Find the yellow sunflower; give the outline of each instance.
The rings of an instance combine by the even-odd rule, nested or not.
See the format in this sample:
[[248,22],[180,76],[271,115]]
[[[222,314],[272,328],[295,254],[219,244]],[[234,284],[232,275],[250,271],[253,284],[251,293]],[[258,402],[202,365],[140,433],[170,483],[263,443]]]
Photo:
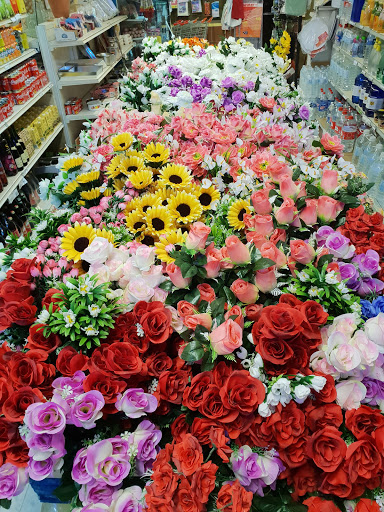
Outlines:
[[137,208],[143,212],[146,213],[148,209],[156,206],[160,206],[160,198],[157,197],[153,194],[144,194],[144,195],[140,197],[137,203]]
[[139,197],[136,197],[126,204],[125,213],[127,214],[134,210],[138,207],[140,199]]
[[172,190],[168,188],[160,188],[155,194],[156,197],[159,198],[162,206],[167,206],[170,198],[174,196],[177,192]]
[[74,181],[67,183],[67,184],[63,189],[63,193],[67,195],[71,195],[78,189],[80,185],[75,181]]
[[85,260],[79,259],[73,266],[73,267],[78,269],[79,273],[79,275],[82,275],[88,272],[90,267],[90,263]]
[[101,237],[106,239],[113,244],[114,244],[114,235],[112,232],[105,229],[99,229],[99,227],[96,231],[96,235],[97,237]]
[[201,216],[202,212],[202,207],[199,201],[194,195],[186,193],[185,191],[180,191],[176,195],[169,199],[168,206],[170,215],[179,223],[187,224],[197,220]]
[[147,225],[147,231],[154,236],[158,236],[166,233],[173,228],[173,223],[171,218],[166,207],[162,206],[157,206],[147,210],[145,217],[145,221]]
[[238,199],[229,208],[227,217],[229,225],[235,229],[240,230],[245,228],[245,225],[243,221],[243,218],[246,213],[250,213],[250,205],[248,200],[242,199]]
[[220,194],[218,190],[212,185],[208,188],[205,188],[199,187],[199,190],[195,194],[203,208],[203,210],[207,210],[211,208],[213,202],[219,200],[220,198]]
[[100,171],[91,171],[86,173],[80,174],[76,177],[76,181],[81,184],[86,184],[95,181],[99,180],[100,175]]
[[133,142],[133,137],[130,133],[126,132],[115,136],[111,139],[111,143],[115,151],[123,151],[128,150],[131,146]]
[[143,170],[144,168],[144,159],[140,157],[134,156],[124,157],[124,162],[121,164],[119,168],[121,173],[122,173],[127,176],[131,173]]
[[127,183],[128,178],[124,177],[126,178],[118,178],[120,179],[115,178],[113,181],[113,186],[115,191],[118,191],[124,188],[126,181]]
[[69,228],[63,235],[60,248],[66,251],[62,254],[69,261],[73,260],[75,263],[79,261],[84,250],[89,246],[96,236],[96,230],[91,225],[83,224],[76,222],[74,226]]
[[186,187],[191,183],[192,179],[191,174],[185,166],[176,164],[169,164],[161,169],[160,173],[159,184],[162,186],[169,186],[175,189],[182,189]]
[[87,191],[82,191],[80,194],[82,198],[82,199],[90,201],[93,200],[97,199],[101,196],[101,192],[99,188],[98,187],[96,188],[92,188],[91,190]]
[[112,196],[113,194],[113,189],[111,188],[106,188],[103,193],[103,194],[105,197]]
[[130,232],[135,233],[141,232],[147,228],[145,220],[145,216],[142,211],[138,210],[135,210],[131,212],[126,216],[126,224],[127,228]]
[[151,142],[152,143],[148,144],[142,154],[145,160],[152,166],[157,166],[162,165],[169,160],[170,150],[164,144]]
[[155,242],[156,250],[157,257],[162,261],[166,263],[171,263],[176,260],[170,256],[169,253],[176,249],[176,250],[180,250],[185,241],[187,235],[182,233],[181,228],[176,231],[172,231],[163,235],[160,235],[158,242]]
[[121,167],[125,169],[126,169],[127,166],[125,166],[125,161],[128,158],[121,155],[116,155],[118,156],[113,157],[111,161],[106,170],[106,174],[108,178],[113,179],[120,175],[121,173]]
[[145,245],[150,246],[154,246],[154,244],[158,241],[158,237],[154,236],[150,233],[148,231],[144,231],[144,232],[137,236],[135,240],[138,242],[140,242]]
[[125,152],[125,155],[128,157],[135,156],[141,158],[143,158],[143,156],[142,152],[131,148]]
[[72,172],[76,171],[80,169],[84,161],[83,157],[75,156],[71,157],[64,161],[61,170],[65,172]]
[[138,171],[132,172],[128,175],[128,178],[134,188],[139,190],[143,189],[147,187],[152,183],[153,179],[153,174],[151,170],[147,169],[143,169]]

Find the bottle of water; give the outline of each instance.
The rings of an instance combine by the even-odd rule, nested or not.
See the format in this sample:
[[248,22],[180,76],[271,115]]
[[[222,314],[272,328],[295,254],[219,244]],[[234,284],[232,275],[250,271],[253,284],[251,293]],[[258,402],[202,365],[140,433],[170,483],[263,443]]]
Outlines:
[[356,77],[352,91],[352,102],[356,104],[359,104],[360,94],[363,81],[365,77],[364,77],[363,73],[361,73]]
[[373,187],[367,192],[368,196],[372,198],[376,203],[380,205],[383,203],[384,191],[384,153],[381,153],[377,166],[375,173],[376,177],[375,183]]
[[366,130],[366,133],[363,133],[357,140],[355,144],[353,153],[352,158],[352,163],[356,166],[361,154],[365,149],[370,135]]
[[365,36],[362,36],[360,40],[360,43],[358,48],[357,57],[359,58],[363,58],[364,56],[366,44],[366,40]]
[[362,152],[357,165],[359,172],[363,172],[365,175],[371,163],[371,158],[374,152],[376,144],[376,139],[375,135],[372,135],[369,140],[368,142],[368,146],[366,150]]
[[357,125],[354,118],[351,114],[350,116],[346,116],[342,130],[342,142],[344,146],[344,152],[348,153],[352,153],[354,146],[357,133]]
[[369,34],[366,42],[364,54],[364,65],[367,67],[370,55],[372,50],[375,43],[375,37],[371,34]]
[[382,156],[383,149],[383,145],[380,143],[376,145],[375,152],[375,157],[373,161],[371,166],[367,170],[365,173],[367,178],[367,182],[371,183],[371,182],[375,183],[377,180],[380,173],[380,168],[379,161],[381,154]]

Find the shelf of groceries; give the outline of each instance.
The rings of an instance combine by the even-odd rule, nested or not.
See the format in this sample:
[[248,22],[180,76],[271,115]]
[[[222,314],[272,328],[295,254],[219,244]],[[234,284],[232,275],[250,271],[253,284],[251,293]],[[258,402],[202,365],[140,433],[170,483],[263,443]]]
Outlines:
[[18,23],[23,19],[27,18],[28,16],[28,14],[18,14],[20,13],[16,14],[13,17],[4,19],[0,21],[0,27],[4,27],[17,24]]
[[23,62],[37,53],[38,53],[36,49],[29,49],[25,51],[18,57],[10,60],[4,64],[0,66],[0,75],[6,72],[10,69]]
[[25,168],[14,176],[8,178],[8,184],[3,190],[0,194],[0,208],[10,196],[15,189],[20,185],[23,179],[30,171],[47,149],[57,136],[63,129],[63,125],[61,122],[55,126],[53,130],[31,156],[28,163]]

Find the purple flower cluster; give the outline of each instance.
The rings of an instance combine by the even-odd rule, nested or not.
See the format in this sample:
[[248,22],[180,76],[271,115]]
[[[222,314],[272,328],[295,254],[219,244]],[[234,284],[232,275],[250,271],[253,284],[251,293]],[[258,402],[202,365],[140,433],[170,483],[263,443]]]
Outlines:
[[254,81],[248,81],[241,89],[238,85],[231,77],[226,77],[221,83],[223,98],[223,105],[224,109],[228,112],[236,108],[236,106],[243,102],[245,99],[245,91],[249,91],[254,89],[255,85]]
[[202,78],[199,83],[194,83],[193,79],[188,75],[183,75],[181,70],[175,66],[169,66],[168,71],[170,78],[168,84],[171,88],[170,95],[176,97],[180,91],[188,91],[192,96],[193,102],[200,103],[207,95],[211,93],[212,85],[212,80],[206,77]]

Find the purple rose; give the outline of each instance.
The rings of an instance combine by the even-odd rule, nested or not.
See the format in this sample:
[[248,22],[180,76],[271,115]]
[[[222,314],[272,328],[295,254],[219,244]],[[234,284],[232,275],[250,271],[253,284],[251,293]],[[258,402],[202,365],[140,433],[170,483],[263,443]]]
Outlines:
[[228,112],[229,112],[235,109],[235,106],[231,103],[223,103],[224,109]]
[[248,446],[242,446],[237,453],[232,453],[231,459],[232,469],[236,477],[243,486],[248,490],[253,480],[257,479],[261,476],[262,472],[260,467],[258,464],[259,455],[257,453],[253,453],[251,448]]
[[368,277],[373,275],[378,272],[380,268],[379,263],[380,259],[379,254],[375,251],[370,249],[364,254],[359,254],[353,258],[353,262],[358,263],[360,270],[364,277]]
[[84,485],[83,485],[79,491],[79,497],[84,507],[93,503],[102,503],[110,506],[113,499],[113,495],[119,487],[114,486],[110,486],[104,482],[100,480],[94,480],[89,483]]
[[381,292],[384,288],[384,283],[381,281],[375,278],[368,278],[368,277],[362,279],[359,284],[359,288],[357,290],[358,296],[363,297],[372,293],[372,292],[377,293]]
[[234,105],[236,105],[240,103],[244,100],[245,96],[243,92],[239,90],[237,90],[233,92],[232,97],[232,101]]
[[376,379],[368,378],[370,377],[365,377],[362,381],[366,388],[367,392],[365,398],[362,402],[368,404],[372,406],[377,406],[379,401],[384,399],[384,383]]
[[255,86],[255,83],[253,81],[249,81],[244,85],[244,89],[248,91],[254,90]]
[[98,442],[88,448],[85,465],[86,469],[91,476],[97,480],[103,480],[109,485],[115,486],[121,484],[122,482],[129,474],[131,467],[128,456],[113,455],[113,445],[109,439],[106,439]]
[[91,481],[92,477],[87,470],[86,466],[87,456],[87,450],[88,449],[84,448],[79,450],[76,455],[73,464],[72,472],[71,474],[74,481],[80,484],[85,484]]
[[175,66],[169,66],[168,70],[169,74],[171,74],[173,78],[180,79],[182,75],[182,71],[180,69]]
[[113,438],[108,439],[110,440],[109,441],[112,445],[112,454],[115,455],[119,455],[125,457],[125,456],[129,457],[128,453],[130,447],[128,441],[125,440],[120,437],[121,436],[117,436]]
[[142,489],[138,486],[133,486],[123,490],[117,491],[114,495],[114,509],[113,507],[114,512],[142,512],[143,508],[140,502],[142,500],[143,494]]
[[26,468],[21,468],[17,467],[10,463],[4,463],[0,468],[0,499],[9,499],[9,500],[18,495],[23,491],[28,481],[28,478]]
[[27,438],[27,444],[29,448],[29,456],[37,460],[44,460],[50,457],[54,460],[63,457],[67,453],[65,449],[65,438],[63,433],[56,434],[32,434],[32,436]]
[[190,88],[192,86],[193,82],[192,78],[190,76],[186,75],[184,75],[181,79],[181,84],[186,88]]
[[96,421],[102,417],[102,413],[101,411],[105,404],[104,396],[99,391],[93,390],[78,396],[71,408],[71,421],[75,426],[87,429],[93,429],[96,425]]
[[203,77],[200,81],[200,84],[202,88],[207,88],[211,89],[212,85],[212,81],[211,79],[207,77]]
[[348,243],[351,241],[340,233],[335,231],[328,236],[325,242],[325,247],[329,248],[329,252],[337,258],[344,259],[348,259],[352,258],[355,253],[355,248]]
[[342,280],[348,279],[347,286],[349,281],[353,282],[352,281],[357,279],[359,275],[356,266],[351,263],[339,263],[340,275]]
[[233,79],[230,77],[226,77],[226,78],[222,80],[221,85],[224,88],[228,88],[226,89],[233,87],[235,83]]
[[179,89],[177,88],[172,88],[170,91],[170,96],[174,97],[177,96],[178,92],[179,94]]
[[62,432],[65,428],[66,424],[66,413],[63,407],[53,402],[48,402],[44,403],[36,403],[32,404],[27,408],[24,420],[25,423],[31,432],[38,434],[42,433],[55,434]]
[[330,226],[321,226],[316,233],[316,240],[319,247],[323,246],[325,242],[329,235],[330,235],[335,232],[334,231]]
[[54,469],[54,462],[51,457],[44,460],[39,460],[29,459],[28,464],[28,471],[30,478],[37,481],[41,481],[50,476]]
[[75,397],[80,394],[84,393],[83,382],[86,377],[83,371],[78,371],[71,377],[61,377],[54,380],[52,384],[54,396],[59,396],[66,400],[66,402],[70,403],[74,401]]
[[305,120],[309,120],[310,114],[309,108],[305,105],[304,105],[299,108],[299,114],[301,118],[301,119]]
[[144,390],[140,388],[132,388],[125,391],[123,395],[119,394],[115,405],[118,411],[122,411],[130,418],[137,418],[153,412],[157,409],[158,403],[156,397],[150,394],[144,392]]

